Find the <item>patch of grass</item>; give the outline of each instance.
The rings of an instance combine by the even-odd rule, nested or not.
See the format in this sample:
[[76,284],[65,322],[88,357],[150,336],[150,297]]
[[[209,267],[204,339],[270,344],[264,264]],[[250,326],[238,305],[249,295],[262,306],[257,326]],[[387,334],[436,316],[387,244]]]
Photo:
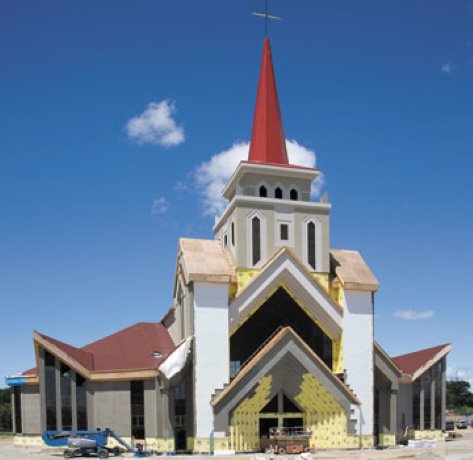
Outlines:
[[2,436],[4,437],[13,436],[13,433],[9,432],[0,432],[0,437]]

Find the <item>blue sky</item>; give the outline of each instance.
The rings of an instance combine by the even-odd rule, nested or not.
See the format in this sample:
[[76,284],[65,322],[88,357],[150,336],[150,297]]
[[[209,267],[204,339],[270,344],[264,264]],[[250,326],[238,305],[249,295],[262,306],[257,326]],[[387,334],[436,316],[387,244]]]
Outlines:
[[[79,346],[139,321],[158,321],[172,302],[172,283],[178,237],[212,238],[212,217],[203,201],[206,185],[198,181],[204,163],[235,144],[249,141],[263,37],[263,22],[249,13],[264,6],[262,0],[227,1],[89,0],[3,0],[0,4],[0,301],[1,313],[0,378],[35,365],[31,334],[33,329]],[[315,154],[325,178],[322,192],[328,191],[332,203],[331,246],[360,251],[382,284],[376,299],[376,339],[393,355],[452,341],[449,368],[473,380],[473,366],[470,355],[473,308],[470,292],[472,249],[473,85],[473,0],[415,0],[408,2],[368,1],[272,0],[271,11],[284,17],[269,27],[286,136]],[[162,101],[165,114],[152,112],[156,126],[165,130],[145,144],[142,133],[132,138],[128,123]]]

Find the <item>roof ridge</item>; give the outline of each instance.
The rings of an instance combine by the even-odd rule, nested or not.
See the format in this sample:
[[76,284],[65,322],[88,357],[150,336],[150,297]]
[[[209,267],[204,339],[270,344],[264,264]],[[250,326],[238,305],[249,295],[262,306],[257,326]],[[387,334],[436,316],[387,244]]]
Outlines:
[[118,334],[122,333],[127,330],[131,329],[137,326],[147,324],[159,325],[161,324],[162,326],[161,322],[138,322],[129,326],[103,337],[92,342],[86,344],[80,348],[80,350],[87,351],[85,348],[96,344]]
[[446,343],[444,344],[438,345],[422,349],[406,353],[392,357],[390,358],[394,360],[394,359],[401,358],[406,356],[411,355],[418,353],[429,351],[436,349],[441,349],[447,347],[451,345],[451,343]]

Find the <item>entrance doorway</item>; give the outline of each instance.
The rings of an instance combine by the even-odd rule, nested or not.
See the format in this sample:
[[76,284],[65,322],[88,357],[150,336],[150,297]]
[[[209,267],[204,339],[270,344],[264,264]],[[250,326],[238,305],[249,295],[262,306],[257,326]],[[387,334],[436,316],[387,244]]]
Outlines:
[[288,397],[282,392],[280,392],[273,397],[261,411],[259,415],[259,427],[260,447],[264,452],[270,445],[270,439],[269,437],[271,428],[287,428],[304,427],[304,422],[303,411]]

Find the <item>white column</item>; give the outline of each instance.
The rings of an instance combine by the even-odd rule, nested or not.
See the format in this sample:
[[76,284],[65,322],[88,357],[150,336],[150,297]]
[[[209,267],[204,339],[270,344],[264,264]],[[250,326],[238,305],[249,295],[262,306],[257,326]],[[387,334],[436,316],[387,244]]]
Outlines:
[[213,413],[210,401],[212,394],[219,388],[229,381],[229,349],[228,326],[228,286],[224,284],[194,283],[194,328],[195,344],[194,355],[195,377],[195,415],[196,427],[195,438],[208,438],[213,430]]
[[361,402],[361,419],[357,425],[358,435],[373,435],[374,412],[373,341],[373,301],[371,292],[345,290],[344,295],[344,322],[343,339],[344,365],[346,372],[348,384]]

